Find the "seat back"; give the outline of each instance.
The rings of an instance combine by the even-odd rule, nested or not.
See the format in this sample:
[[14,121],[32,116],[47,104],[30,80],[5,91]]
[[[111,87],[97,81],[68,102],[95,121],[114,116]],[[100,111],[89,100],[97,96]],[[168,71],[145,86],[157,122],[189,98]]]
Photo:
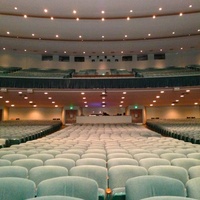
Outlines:
[[138,166],[138,161],[134,159],[130,158],[112,158],[114,159],[109,159],[107,163],[108,169],[114,166],[123,165],[129,165]]
[[105,167],[88,165],[84,166],[84,165],[82,166],[78,166],[74,167],[69,171],[69,175],[72,176],[79,176],[88,178],[92,179],[96,181],[98,185],[98,187],[103,189],[106,190],[107,186],[107,169]]
[[195,166],[200,165],[200,160],[199,160],[192,158],[176,158],[178,159],[174,159],[171,161],[171,165],[178,166],[185,168],[187,170],[189,170],[189,168]]
[[19,166],[24,167],[29,171],[34,167],[43,166],[43,161],[38,159],[34,159],[28,158],[27,159],[23,159],[17,160],[12,163],[13,166]]
[[180,196],[184,197],[186,196],[184,184],[180,181],[175,179],[161,176],[155,176],[151,175],[153,176],[141,176],[129,179],[126,183],[126,200],[140,200],[144,198],[155,196]]
[[155,166],[166,165],[170,165],[170,162],[168,160],[160,158],[143,158],[145,159],[141,159],[139,162],[139,165],[144,167],[148,170],[150,167]]
[[190,179],[200,177],[200,166],[192,166],[194,167],[190,167],[188,170],[189,177]]
[[113,190],[114,188],[118,188],[125,187],[125,184],[128,179],[134,177],[139,176],[148,175],[148,173],[146,169],[140,166],[122,165],[118,165],[120,166],[114,166],[110,168],[108,172],[109,182],[109,187]]
[[185,185],[188,180],[189,179],[187,170],[184,169],[184,168],[176,166],[171,166],[171,165],[169,166],[154,166],[149,168],[148,171],[149,175],[153,175],[164,176],[177,179],[181,181]]
[[75,161],[71,159],[61,158],[55,158],[47,160],[46,160],[44,164],[44,165],[59,166],[67,168],[69,170],[73,167],[75,166]]
[[4,178],[0,178],[0,199],[3,200],[9,200],[13,199],[16,200],[20,200],[24,199],[33,198],[35,195],[35,185],[33,181],[27,179],[21,178],[11,177],[8,177]]
[[38,191],[37,196],[57,195],[69,196],[74,197],[81,198],[85,200],[98,200],[98,186],[97,184],[94,180],[83,177],[71,176],[67,176],[69,177],[62,177],[54,178],[47,180],[41,182],[38,186]]
[[3,166],[5,167],[0,167],[0,177],[15,177],[24,178],[28,178],[28,170],[26,168],[18,166]]
[[106,161],[101,159],[95,158],[83,158],[76,161],[76,166],[83,165],[95,165],[99,166],[106,167]]
[[191,179],[186,183],[186,188],[188,197],[196,199],[200,199],[200,177],[195,178]]
[[68,170],[66,168],[58,166],[40,166],[38,167],[32,168],[29,172],[29,179],[35,182],[36,186],[41,182],[44,180],[50,179],[52,178],[64,176],[68,176]]

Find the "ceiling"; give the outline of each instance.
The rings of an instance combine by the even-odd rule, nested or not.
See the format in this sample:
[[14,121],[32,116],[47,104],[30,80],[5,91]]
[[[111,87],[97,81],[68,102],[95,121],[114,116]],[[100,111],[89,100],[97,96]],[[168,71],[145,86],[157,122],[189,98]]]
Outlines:
[[[196,50],[200,50],[200,0],[105,0],[33,0],[0,0],[0,51],[11,52],[19,52],[25,54],[32,54],[75,55],[132,55],[164,52],[162,53]],[[45,90],[34,89],[32,93],[27,93],[26,89],[8,89],[7,92],[0,91],[0,105],[11,107],[12,105],[16,107],[33,107],[35,104],[38,107],[51,107],[75,106],[102,107],[102,102],[105,101],[106,107],[125,107],[129,105],[162,106],[169,106],[178,99],[174,106],[181,105],[194,105],[194,103],[200,103],[200,88],[190,88],[181,88],[176,91],[172,88],[140,89],[112,90],[107,90],[107,98],[103,100],[101,94],[102,90]],[[186,89],[190,89],[190,92],[186,93]],[[23,99],[26,95],[29,99]],[[45,96],[44,92],[49,92]],[[179,96],[184,93],[184,97]],[[9,103],[4,102],[9,99]],[[84,96],[80,93],[85,92]],[[160,93],[163,89],[164,93]],[[159,94],[160,98],[156,98]],[[85,96],[86,100],[82,99]]]
[[0,0],[0,51],[10,51],[39,54],[47,54],[88,55],[119,55],[123,54],[127,55],[145,53],[156,53],[161,51],[165,53],[170,52],[187,51],[193,49],[200,50],[200,1],[196,0],[127,0],[120,1],[118,0],[61,0],[36,0],[32,1],[28,0]]
[[[126,107],[130,105],[135,106],[143,106],[143,105],[147,107],[152,106],[177,106],[196,105],[200,105],[200,87],[190,87],[186,88],[172,88],[140,89],[110,89],[106,90],[105,99],[102,99],[104,90],[100,89],[88,90],[63,90],[55,89],[57,90],[47,89],[43,90],[39,89],[29,90],[31,89],[16,89],[8,88],[6,93],[1,90],[0,95],[0,105],[11,107],[34,107],[35,104],[37,108],[38,107],[62,107],[66,106],[79,107],[98,108],[102,107],[103,102],[105,102],[105,108],[118,107]],[[10,102],[6,103],[7,99]],[[157,102],[152,102],[155,100]],[[84,94],[81,93],[84,92]],[[183,97],[180,96],[183,95]],[[174,105],[171,104],[174,103]]]

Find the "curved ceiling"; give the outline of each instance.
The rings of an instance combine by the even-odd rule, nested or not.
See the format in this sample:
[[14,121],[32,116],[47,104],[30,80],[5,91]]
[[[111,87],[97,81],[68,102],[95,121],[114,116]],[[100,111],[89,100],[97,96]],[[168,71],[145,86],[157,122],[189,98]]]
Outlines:
[[99,55],[103,54],[107,55],[134,54],[145,53],[170,52],[187,51],[193,49],[200,50],[200,1],[196,0],[125,0],[121,1],[117,0],[95,0],[97,1],[89,0],[56,0],[33,0],[35,1],[13,0],[1,0],[0,15],[0,50],[3,50],[44,54],[42,53],[76,55]]

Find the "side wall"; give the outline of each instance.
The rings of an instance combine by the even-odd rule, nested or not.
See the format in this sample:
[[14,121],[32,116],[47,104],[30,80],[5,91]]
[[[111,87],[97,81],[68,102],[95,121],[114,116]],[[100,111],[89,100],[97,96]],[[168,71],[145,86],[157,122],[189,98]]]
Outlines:
[[200,118],[200,106],[178,106],[174,107],[150,107],[146,108],[146,111],[147,119],[155,118],[166,119],[186,119],[187,117],[191,117]]
[[21,120],[53,120],[55,118],[60,118],[61,120],[62,113],[62,109],[60,108],[9,108],[9,113],[8,120],[16,120],[14,119],[19,118]]

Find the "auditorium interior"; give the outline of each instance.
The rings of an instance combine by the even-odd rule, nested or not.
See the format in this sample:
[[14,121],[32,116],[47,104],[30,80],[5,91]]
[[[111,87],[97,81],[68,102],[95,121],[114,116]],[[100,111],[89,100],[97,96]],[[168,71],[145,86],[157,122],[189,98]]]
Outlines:
[[28,1],[2,0],[0,8],[0,200],[185,200],[200,199],[200,38],[200,2],[196,0],[126,0],[122,1],[116,0],[84,0],[40,0]]

